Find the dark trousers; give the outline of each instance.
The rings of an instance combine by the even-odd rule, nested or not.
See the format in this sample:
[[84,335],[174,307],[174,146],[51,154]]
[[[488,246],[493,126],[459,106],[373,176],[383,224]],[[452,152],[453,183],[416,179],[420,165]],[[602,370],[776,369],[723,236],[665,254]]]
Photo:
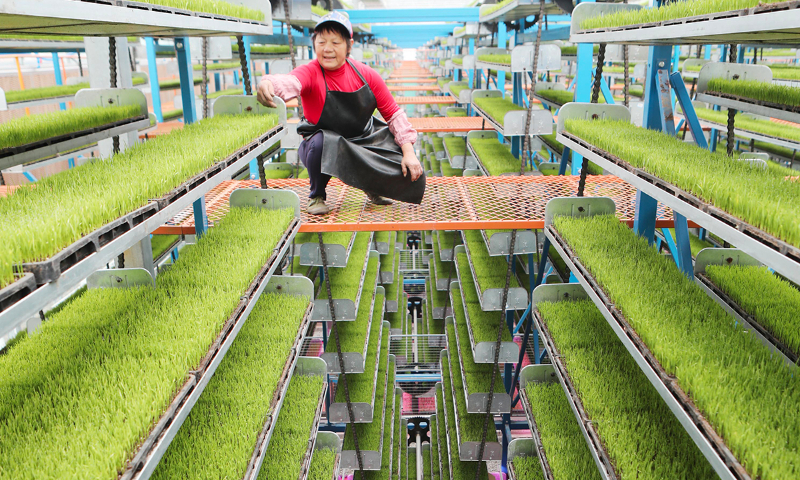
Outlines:
[[326,194],[325,190],[331,176],[321,172],[321,160],[323,145],[323,136],[322,132],[318,132],[313,135],[303,140],[299,146],[298,153],[301,160],[308,172],[310,181],[310,189],[309,198],[321,197],[326,200]]

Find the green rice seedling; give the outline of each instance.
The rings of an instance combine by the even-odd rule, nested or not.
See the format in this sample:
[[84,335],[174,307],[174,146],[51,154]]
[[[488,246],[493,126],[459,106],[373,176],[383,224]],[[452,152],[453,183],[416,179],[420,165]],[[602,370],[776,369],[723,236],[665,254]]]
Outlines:
[[105,125],[123,120],[140,116],[142,111],[138,105],[126,105],[124,106],[100,107],[86,107],[46,113],[30,116],[19,117],[0,124],[0,150],[29,144],[46,139]]
[[[800,225],[796,221],[800,212],[800,183],[787,181],[768,170],[753,168],[749,164],[730,159],[723,152],[713,153],[660,132],[639,128],[627,122],[605,120],[589,121],[571,119],[566,122],[567,131],[627,162],[700,197],[721,209],[795,246],[800,246]],[[681,158],[682,162],[674,162],[674,158]]]
[[261,21],[265,19],[264,13],[259,10],[249,8],[242,5],[238,5],[219,0],[137,0],[142,2],[191,11],[222,15],[231,17]]
[[79,90],[90,87],[89,82],[72,85],[68,85],[34,88],[22,90],[5,91],[6,101],[10,103],[58,97],[75,95]]
[[[573,55],[577,55],[577,44],[572,46],[560,46],[562,56]],[[594,45],[593,49],[593,53],[596,55],[599,51],[599,45]]]
[[48,311],[46,313],[46,320],[50,320],[59,312],[64,309],[68,306],[74,301],[78,298],[85,294],[87,290],[87,286],[85,285],[78,289],[68,297],[60,303]]
[[311,10],[312,8],[312,13],[313,13],[319,16],[323,16],[330,12],[330,11],[320,6],[316,5],[312,5]]
[[450,118],[457,117],[466,117],[467,115],[466,111],[464,110],[447,110],[446,112],[446,116]]
[[707,89],[708,93],[727,94],[749,99],[781,105],[786,105],[794,107],[800,107],[800,88],[784,85],[779,85],[767,82],[751,80],[730,80],[719,78],[709,80]]
[[536,95],[540,96],[546,99],[561,105],[574,101],[574,92],[566,90],[560,90],[548,89],[546,90],[540,90],[536,92]]
[[[346,247],[350,244],[353,232],[326,232],[322,234],[324,244],[334,244]],[[362,261],[369,243],[368,238],[368,233],[363,236],[356,236],[351,254],[352,259],[352,253],[356,253],[357,246],[361,255],[358,261]],[[298,245],[306,243],[318,244],[318,234],[315,232],[301,232],[296,235],[294,243]],[[348,260],[348,266],[350,265]]]
[[293,375],[271,439],[258,478],[264,480],[278,478],[295,478],[299,476],[303,459],[307,451],[309,438],[314,421],[320,395],[324,386],[324,377],[315,375]]
[[[452,384],[454,399],[455,411],[459,427],[460,436],[459,440],[461,443],[468,442],[480,442],[482,430],[484,422],[485,414],[471,414],[467,413],[466,400],[462,392],[464,387],[461,375],[461,367],[457,359],[449,358],[447,366],[447,372],[445,372],[443,366],[442,376],[450,375]],[[497,442],[496,430],[489,428],[487,432],[487,442]],[[455,335],[452,332],[452,326],[447,326],[448,336]],[[502,382],[496,384],[497,390],[503,390]],[[450,356],[457,355],[453,351]]]
[[[35,334],[0,359],[0,434],[4,440],[0,445],[0,463],[7,478],[117,478],[141,440],[146,437],[185,380],[188,372],[197,368],[226,320],[233,313],[247,287],[268,260],[295,213],[291,209],[276,211],[236,208],[211,229],[168,270],[158,276],[156,288],[105,289],[89,290],[41,325]],[[261,304],[244,325],[257,321]],[[289,307],[290,300],[281,300],[281,309]],[[220,456],[225,462],[232,457]],[[263,424],[263,413],[257,420]]]
[[442,175],[446,177],[459,177],[463,176],[463,170],[453,168],[450,163],[446,160],[442,160],[440,163],[441,171]]
[[[740,112],[735,118],[735,127],[739,129],[763,134],[775,137],[792,140],[800,142],[800,132],[797,128],[785,124],[777,123],[767,120],[756,119]],[[717,111],[706,108],[695,108],[695,112],[700,119],[706,120],[727,126],[727,111]]]
[[498,64],[509,65],[511,64],[511,54],[486,54],[478,56],[478,61],[490,63],[494,63]]
[[[468,260],[465,254],[459,254],[459,268],[464,276],[469,273],[469,260],[471,260],[473,268],[481,289],[497,288],[501,289],[505,287],[505,279],[508,266],[508,262],[504,256],[490,256],[480,231],[476,230],[465,230],[463,233],[465,242],[469,248],[470,256]],[[510,283],[511,288],[521,286],[512,279]],[[461,269],[466,266],[467,270]]]
[[416,480],[417,476],[417,461],[416,448],[420,448],[418,445],[413,452],[409,450],[407,469],[407,477],[403,477],[412,480]]
[[75,35],[74,36],[60,35],[62,36],[54,35],[26,34],[17,33],[5,34],[0,35],[0,39],[17,39],[32,40],[53,42],[56,41],[83,41],[84,37]]
[[773,78],[777,79],[790,80],[800,80],[800,68],[795,66],[785,65],[768,65],[773,74]]
[[406,453],[408,436],[407,429],[407,421],[401,417],[403,393],[395,393],[395,407],[394,411],[395,417],[394,445],[393,448],[395,454],[392,460],[391,471],[392,477],[400,472],[400,464],[403,464],[404,453]]
[[[447,291],[440,291],[435,288],[431,288],[431,291],[429,292],[430,304],[432,308],[444,308],[445,304],[449,304]],[[444,278],[447,278],[448,273],[452,273],[452,278],[456,280],[456,272],[451,263],[448,263],[445,267],[443,264],[444,272]],[[429,267],[429,274],[432,281],[435,277],[433,263]],[[430,284],[432,282],[426,282],[426,284]],[[433,245],[437,245],[435,241]]]
[[436,152],[444,151],[444,139],[436,135],[432,137],[433,149],[433,151]]
[[510,100],[500,97],[485,97],[481,98],[475,98],[474,103],[485,112],[500,125],[504,125],[504,118],[507,113],[513,111],[523,111],[526,109],[515,104]]
[[[442,478],[449,478],[450,460],[450,455],[449,446],[447,443],[447,436],[445,421],[444,401],[442,395],[442,390],[436,389],[435,393],[437,417],[435,428],[436,435],[440,456],[442,467]],[[458,459],[457,451],[454,459]]]
[[432,475],[433,480],[439,480],[442,476],[442,472],[440,471],[440,467],[439,444],[440,440],[438,436],[438,420],[432,420],[429,431],[431,449],[430,452]]
[[450,89],[453,95],[455,95],[457,98],[463,90],[468,89],[469,89],[469,85],[465,82],[454,82],[454,83],[450,85]]
[[765,57],[788,56],[794,57],[796,53],[796,50],[792,48],[768,48],[763,50],[759,53]]
[[[690,233],[689,237],[692,256],[696,258],[697,254],[703,249],[715,246],[712,243],[706,240],[702,240],[696,235]],[[674,229],[668,229],[673,239],[677,238]]]
[[601,15],[587,19],[581,22],[580,28],[584,30],[619,27],[630,25],[660,22],[689,17],[756,7],[761,4],[778,3],[785,0],[697,0],[690,2],[673,2],[657,8],[644,8],[632,11],[622,11],[606,15]]
[[463,65],[463,57],[453,57],[452,60],[453,64],[458,65]]
[[102,162],[91,162],[39,180],[36,185],[17,188],[12,194],[0,199],[0,244],[14,245],[17,250],[13,263],[42,260],[51,256],[88,233],[121,216],[145,205],[153,198],[159,198],[185,181],[231,154],[277,124],[277,115],[220,115],[186,126],[167,135],[139,144]]
[[[437,393],[437,401],[447,402],[446,412],[447,416],[447,424],[450,442],[449,448],[450,452],[449,462],[453,468],[453,480],[467,480],[476,478],[476,472],[480,471],[480,480],[488,480],[488,473],[485,462],[477,462],[461,461],[459,455],[459,442],[470,441],[480,442],[484,419],[484,415],[472,414],[466,414],[465,404],[460,410],[464,414],[457,416],[455,412],[456,406],[453,401],[450,381],[450,362],[447,356],[442,356],[443,394]],[[486,442],[497,442],[496,430],[490,427],[487,431]],[[462,434],[461,439],[457,436],[456,421]],[[452,363],[457,366],[457,361]]]
[[[353,432],[355,431],[357,436],[360,450],[379,451],[382,433],[383,424],[380,422],[381,414],[388,408],[391,403],[391,399],[390,395],[395,381],[395,372],[394,363],[388,363],[381,366],[378,372],[379,382],[378,389],[375,393],[375,415],[372,423],[347,424],[343,444],[343,450],[355,450]],[[383,380],[387,368],[389,368],[386,396],[384,396]]]
[[[159,88],[163,90],[178,89],[181,87],[180,79],[170,79],[163,81],[159,81]],[[202,83],[202,79],[196,76],[193,80],[193,85],[199,85]],[[243,89],[239,89],[240,93]]]
[[[386,475],[391,471],[392,465],[392,451],[394,447],[390,441],[393,425],[399,424],[399,419],[401,404],[397,397],[392,398],[391,395],[394,395],[394,385],[390,384],[387,388],[387,395],[386,414],[384,418],[383,429],[384,434],[381,461],[381,469],[378,471],[364,471],[364,480],[387,480],[392,477]],[[394,405],[391,404],[394,399]]]
[[[379,261],[375,258],[369,259],[366,275],[364,281],[364,288],[357,309],[356,320],[352,322],[337,322],[336,327],[339,333],[340,345],[343,352],[362,352],[365,342],[372,315],[371,307],[373,299],[372,293],[378,271],[378,267]],[[328,342],[326,352],[331,353],[336,353],[336,346],[335,342]],[[355,298],[355,295],[342,297],[333,293],[333,298]],[[332,275],[334,269],[329,269],[329,275]],[[323,297],[327,299],[327,294],[323,292]],[[360,268],[358,272],[360,277]]]
[[544,480],[544,474],[541,465],[537,456],[532,455],[530,456],[518,457],[514,458],[512,462],[514,467],[515,479],[518,480]]
[[[241,63],[238,61],[232,61],[228,62],[208,63],[207,66],[207,70],[211,71],[228,69],[237,68],[241,67]],[[202,70],[202,65],[197,64],[193,65],[193,70]]]
[[335,450],[327,448],[323,449],[314,450],[308,474],[307,480],[329,480],[333,478],[336,458],[337,454]]
[[[289,54],[291,51],[288,45],[251,45],[250,48],[251,53],[258,54]],[[232,52],[238,52],[238,43],[232,43]]]
[[[622,66],[604,66],[603,71],[604,74],[613,73],[624,73],[624,67]],[[628,72],[629,74],[633,74],[634,69],[633,65],[628,67]]]
[[179,118],[183,116],[183,109],[173,109],[162,113],[162,117],[164,121],[167,121]]
[[756,320],[760,324],[794,352],[800,352],[800,338],[798,326],[800,319],[800,291],[790,283],[778,277],[764,267],[746,266],[732,266],[710,265],[705,269],[710,280],[721,289]]
[[431,449],[422,449],[422,480],[431,480]]
[[431,171],[435,172],[439,172],[441,168],[440,169],[440,164],[441,162],[436,158],[435,154],[430,154],[432,155],[428,155],[428,158]]
[[374,56],[374,52],[367,50],[365,52],[364,50],[362,57],[364,60],[368,60],[373,58]]
[[443,89],[447,83],[453,81],[453,77],[441,77],[437,79],[437,84],[439,85],[440,89]]
[[595,216],[584,220],[562,217],[556,218],[556,227],[567,240],[574,252],[589,270],[668,374],[675,376],[678,383],[725,441],[727,445],[751,475],[765,480],[796,477],[799,440],[794,433],[800,426],[800,409],[781,407],[800,403],[800,379],[753,335],[745,334],[742,328],[693,281],[684,276],[673,261],[662,255],[612,216]]
[[[600,476],[582,433],[565,395],[564,391],[560,384],[556,383],[529,383],[525,389],[530,403],[530,408],[538,430],[554,478],[564,478],[599,479]],[[536,464],[540,473],[541,469],[537,460]]]
[[[306,297],[264,294],[245,324],[154,473],[153,479],[218,478],[243,477],[266,416],[274,413],[269,407],[310,299]],[[296,375],[291,381],[266,457],[265,468],[270,470],[269,464],[283,451],[285,465],[299,465],[304,453],[319,394],[323,386],[323,377],[309,377]],[[298,436],[302,444],[298,445]]]
[[[595,306],[589,300],[551,303],[541,303],[537,305],[589,418],[595,427],[620,479],[632,478],[653,479],[676,478],[712,479],[715,473],[686,432],[638,367]],[[573,471],[572,467],[579,467],[587,474],[597,468],[593,465],[566,459],[561,463],[556,454],[556,466],[564,471]],[[557,436],[560,432],[556,431],[548,433],[549,445],[544,449],[568,449]]]
[[160,257],[169,250],[180,239],[180,235],[152,235],[151,242],[152,255],[154,260]]
[[495,138],[484,138],[486,139],[473,138],[468,141],[481,163],[486,169],[490,175],[497,176],[503,173],[518,173],[520,168],[520,160],[514,157],[509,147],[501,143]]
[[504,7],[508,4],[512,2],[514,0],[504,0],[502,1],[497,3],[487,8],[483,9],[485,11],[481,12],[484,16],[487,16],[499,10]]
[[[382,334],[381,329],[384,299],[382,295],[376,295],[369,341],[368,352],[365,361],[365,371],[360,374],[346,374],[351,402],[366,403],[371,403],[373,390],[376,386],[373,382],[375,372],[379,365],[385,363],[385,359],[388,352],[390,329],[384,329]],[[344,388],[340,388],[336,390],[334,399],[335,403],[346,403]],[[383,381],[379,377],[378,388]],[[340,339],[344,332],[340,330]],[[381,344],[379,352],[378,346],[379,340]]]
[[549,149],[553,150],[560,155],[563,154],[563,146],[560,142],[556,141],[556,135],[558,134],[554,133],[549,135],[538,135],[538,138],[542,140],[546,144]]
[[455,156],[466,155],[466,143],[464,137],[449,136],[451,137],[445,137],[443,141],[447,148],[447,150],[451,156]]
[[[456,323],[455,327],[451,324],[446,325],[446,332],[449,352],[451,352],[453,363],[453,373],[461,372],[462,366],[455,367],[457,350],[457,345],[460,345],[461,349],[459,354],[463,361],[463,371],[466,377],[467,389],[468,393],[488,393],[493,372],[495,376],[495,392],[505,391],[499,372],[494,369],[494,364],[476,364],[471,349],[468,330],[459,292],[454,291],[454,318]],[[463,391],[457,390],[455,394],[463,397]],[[459,385],[463,382],[455,382]],[[466,400],[464,406],[466,407]]]

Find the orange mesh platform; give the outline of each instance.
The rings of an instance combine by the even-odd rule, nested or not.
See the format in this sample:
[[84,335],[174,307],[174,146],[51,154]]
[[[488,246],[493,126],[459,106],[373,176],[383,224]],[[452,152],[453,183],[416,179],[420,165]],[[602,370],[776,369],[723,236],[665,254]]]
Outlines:
[[422,78],[410,77],[406,79],[390,79],[386,81],[387,84],[406,83],[436,83],[437,80],[434,78]]
[[398,105],[417,104],[456,104],[456,98],[449,96],[402,96],[394,97]]
[[440,91],[438,85],[431,85],[409,86],[403,86],[389,85],[388,88],[390,92],[403,91],[427,91],[436,92]]
[[494,130],[490,124],[485,124],[482,117],[428,117],[426,118],[409,118],[410,122],[414,129],[421,133],[440,132],[467,132],[475,130]]
[[[308,215],[305,211],[309,190],[308,179],[268,180],[268,188],[293,190],[301,199],[302,221],[300,232],[351,231],[458,230],[492,229],[542,229],[544,225],[544,209],[551,198],[576,195],[579,176],[509,176],[505,177],[428,177],[425,197],[421,206],[398,202],[389,206],[376,206],[368,203],[363,192],[343,184],[337,179],[332,179],[327,188],[328,204],[332,210],[327,216]],[[622,221],[632,226],[635,206],[635,188],[615,176],[589,176],[585,190],[586,196],[607,196],[613,198],[617,206],[617,214]],[[207,214],[211,224],[218,221],[227,213],[229,193],[238,188],[259,188],[259,181],[225,181],[206,195]],[[194,234],[194,218],[190,207],[166,225],[158,229],[155,233],[174,234]],[[660,204],[657,223],[659,228],[672,226],[671,211]]]

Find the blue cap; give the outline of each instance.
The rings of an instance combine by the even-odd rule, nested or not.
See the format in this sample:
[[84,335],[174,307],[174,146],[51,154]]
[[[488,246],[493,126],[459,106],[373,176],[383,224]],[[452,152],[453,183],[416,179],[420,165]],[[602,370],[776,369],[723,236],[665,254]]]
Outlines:
[[334,22],[339,24],[345,27],[349,33],[351,39],[353,36],[353,31],[351,23],[349,19],[349,15],[345,12],[335,10],[330,12],[323,16],[315,26],[315,30],[325,23],[330,22]]

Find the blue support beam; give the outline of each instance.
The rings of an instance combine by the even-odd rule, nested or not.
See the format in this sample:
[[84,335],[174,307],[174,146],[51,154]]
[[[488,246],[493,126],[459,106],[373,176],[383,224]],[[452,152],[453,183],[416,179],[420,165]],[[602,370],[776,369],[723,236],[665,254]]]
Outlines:
[[175,46],[177,57],[181,90],[181,94],[184,122],[187,125],[193,123],[197,120],[195,105],[194,81],[188,37],[175,38]]
[[[56,85],[63,86],[63,82],[62,73],[60,67],[59,57],[57,52],[52,52],[52,58],[54,70]],[[66,105],[63,101],[59,105],[61,110],[66,110]]]
[[[353,24],[362,23],[406,23],[433,22],[479,22],[479,7],[467,7],[465,8],[436,8],[414,9],[377,9],[347,10],[350,20]],[[375,34],[373,26],[373,34]]]
[[156,51],[154,39],[151,37],[146,37],[145,41],[148,64],[148,71],[151,90],[152,103],[157,122],[163,122],[163,115],[161,103],[160,92],[156,59]]

